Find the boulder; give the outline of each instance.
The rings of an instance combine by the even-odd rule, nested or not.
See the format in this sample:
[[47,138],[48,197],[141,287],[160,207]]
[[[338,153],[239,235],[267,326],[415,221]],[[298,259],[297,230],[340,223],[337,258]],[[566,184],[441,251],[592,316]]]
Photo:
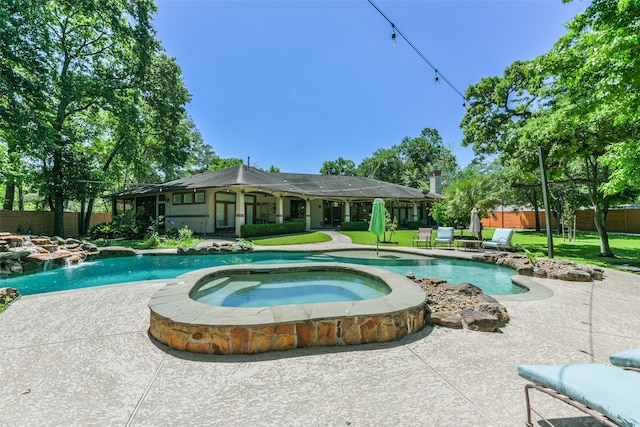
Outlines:
[[441,289],[450,291],[459,292],[460,288],[458,285],[451,284],[446,282],[442,283],[437,283],[439,284],[435,285],[436,287]]
[[561,270],[557,275],[558,279],[563,280],[569,281],[584,282],[588,282],[592,280],[591,275],[587,272],[575,268],[571,269]]
[[460,316],[469,329],[474,331],[489,332],[494,332],[499,326],[499,320],[496,316],[473,309],[465,309],[460,312]]
[[478,311],[492,315],[497,318],[499,323],[497,327],[500,327],[507,323],[510,319],[506,308],[502,305],[496,302],[494,303],[488,302],[486,303],[481,303],[476,307]]
[[0,304],[5,304],[18,298],[20,295],[17,289],[8,287],[4,287],[6,288],[0,288]]
[[463,326],[461,317],[457,313],[450,311],[445,311],[441,312],[433,312],[425,319],[427,323],[436,326],[441,326],[450,328],[461,329]]
[[6,252],[0,252],[0,263],[4,262],[8,260],[16,260],[27,257],[33,252],[26,250],[23,248],[12,248]]
[[482,289],[477,286],[467,282],[461,282],[458,288],[458,293],[474,296],[478,295],[483,294],[483,293]]
[[129,247],[106,246],[106,247],[98,248],[98,254],[97,258],[115,257],[130,256],[136,256],[137,254],[135,250]]

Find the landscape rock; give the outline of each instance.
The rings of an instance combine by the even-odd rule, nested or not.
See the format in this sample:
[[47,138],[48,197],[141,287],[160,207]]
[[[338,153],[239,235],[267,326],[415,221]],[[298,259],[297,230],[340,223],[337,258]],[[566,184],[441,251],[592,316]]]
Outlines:
[[128,256],[133,256],[137,255],[136,251],[129,247],[106,246],[106,247],[98,248],[98,253],[97,258],[117,257]]
[[5,304],[12,301],[17,299],[20,295],[17,289],[8,287],[3,287],[5,288],[0,288],[0,304]]
[[504,326],[510,319],[510,318],[505,307],[497,302],[491,302],[479,304],[477,307],[478,311],[489,314],[495,316],[498,320],[498,327]]
[[470,283],[466,282],[462,282],[459,286],[458,292],[463,293],[469,295],[478,296],[476,295],[484,294],[483,293],[482,289]]
[[581,282],[588,282],[592,280],[591,275],[587,272],[576,269],[568,269],[566,270],[562,270],[557,274],[557,278],[561,280]]
[[450,284],[441,279],[425,278],[419,278],[414,280],[425,292],[425,322],[432,325],[455,328],[462,328],[465,324],[469,330],[486,331],[494,331],[508,322],[509,316],[505,307],[492,297],[483,293],[481,288],[466,282],[459,285]]
[[431,313],[427,319],[425,319],[428,324],[435,326],[439,326],[457,329],[463,328],[462,319],[458,313],[451,311],[446,311],[444,312],[437,312]]
[[465,309],[460,312],[460,316],[466,325],[468,329],[475,331],[488,332],[493,332],[499,327],[499,321],[497,317],[491,314],[472,309]]
[[532,277],[545,278],[584,282],[594,280],[603,280],[604,269],[590,265],[580,265],[571,261],[559,259],[545,259],[539,260],[537,264],[533,263],[527,256],[521,254],[493,252],[487,252],[471,256],[473,260],[507,266],[516,270],[518,274]]

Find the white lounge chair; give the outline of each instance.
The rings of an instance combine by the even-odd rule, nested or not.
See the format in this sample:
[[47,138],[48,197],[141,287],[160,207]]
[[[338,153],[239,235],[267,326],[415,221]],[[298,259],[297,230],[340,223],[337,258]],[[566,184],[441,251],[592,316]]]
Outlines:
[[413,237],[412,245],[419,248],[422,243],[426,247],[432,247],[432,228],[418,228],[418,235]]
[[438,243],[443,243],[448,244],[449,248],[451,249],[454,236],[455,229],[452,227],[439,227],[437,236],[434,240],[434,247],[436,247]]
[[532,383],[525,385],[525,394],[527,414],[526,426],[532,427],[531,416],[532,409],[529,397],[529,390],[535,389],[560,400],[591,416],[606,426],[615,427],[622,427],[640,426],[640,374],[615,367],[601,364],[571,364],[567,365],[518,365],[518,375]]
[[503,249],[507,249],[511,247],[511,240],[514,233],[514,229],[497,228],[494,232],[492,239],[489,241],[483,241],[481,245],[483,249],[484,248],[493,248],[499,250]]
[[612,364],[625,369],[629,370],[640,371],[640,348],[615,353],[610,355],[609,359]]

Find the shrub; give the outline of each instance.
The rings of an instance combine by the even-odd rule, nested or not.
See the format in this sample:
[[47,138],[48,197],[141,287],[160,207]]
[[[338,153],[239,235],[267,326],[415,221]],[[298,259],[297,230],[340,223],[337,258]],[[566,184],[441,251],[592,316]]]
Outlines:
[[349,222],[343,222],[341,225],[341,231],[367,231],[368,229],[368,223],[365,221],[353,221]]
[[158,233],[154,231],[147,238],[144,243],[149,248],[157,248],[160,242]]
[[178,230],[178,240],[182,241],[186,241],[192,239],[193,237],[193,232],[186,224],[184,227]]
[[407,228],[411,230],[416,230],[421,227],[423,227],[426,225],[421,221],[408,221],[407,224]]
[[270,224],[246,224],[241,226],[241,235],[245,238],[250,237],[276,235],[300,233],[306,230],[306,222],[290,222],[292,223]]
[[173,227],[165,231],[165,234],[166,238],[174,240],[178,240],[179,238],[180,233],[180,229]]
[[90,228],[88,233],[90,238],[93,240],[98,239],[114,239],[118,238],[131,239],[141,239],[151,223],[148,221],[141,222],[136,220],[135,216],[135,212],[132,210],[114,217],[112,222],[106,223],[98,224]]

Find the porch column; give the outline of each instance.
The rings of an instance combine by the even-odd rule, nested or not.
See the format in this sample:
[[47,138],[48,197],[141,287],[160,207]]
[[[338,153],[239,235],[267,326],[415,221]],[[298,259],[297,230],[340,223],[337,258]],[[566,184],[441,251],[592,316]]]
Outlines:
[[306,226],[305,230],[310,232],[311,228],[311,204],[309,199],[307,199],[305,203],[305,216]]
[[283,197],[277,195],[276,200],[276,223],[280,224],[283,223]]
[[344,222],[350,222],[350,201],[345,201],[345,207]]
[[235,236],[240,238],[241,234],[241,226],[245,224],[245,205],[244,194],[241,190],[237,190],[236,195],[235,221]]
[[412,221],[419,221],[418,211],[418,207],[417,203],[414,202],[412,205]]

